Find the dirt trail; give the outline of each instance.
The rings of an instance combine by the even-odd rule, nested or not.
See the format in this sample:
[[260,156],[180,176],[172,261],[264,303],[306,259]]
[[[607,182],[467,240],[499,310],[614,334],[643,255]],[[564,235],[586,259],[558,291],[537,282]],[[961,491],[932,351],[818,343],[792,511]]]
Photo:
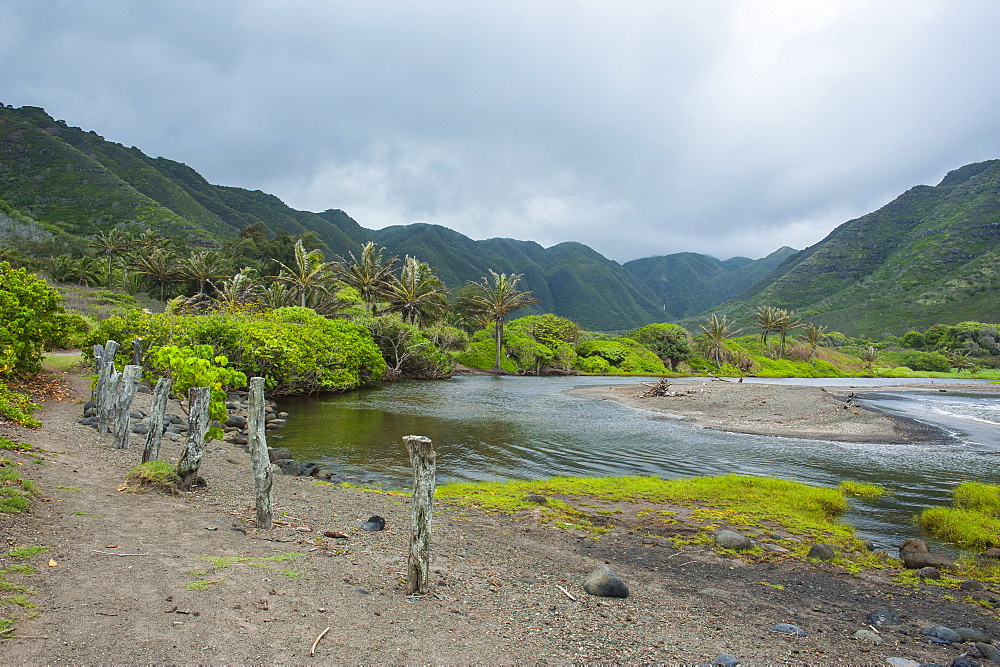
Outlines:
[[[492,517],[438,503],[434,516],[432,596],[408,599],[403,593],[409,507],[405,496],[366,492],[278,476],[275,486],[276,515],[290,524],[265,532],[252,529],[252,482],[248,456],[237,447],[211,448],[201,467],[209,488],[176,497],[121,491],[123,476],[140,459],[140,442],[117,452],[91,429],[75,423],[88,388],[82,375],[67,373],[75,399],[47,402],[39,415],[45,426],[34,431],[0,426],[0,433],[47,449],[42,465],[31,454],[11,454],[40,485],[42,497],[27,514],[0,519],[0,548],[44,544],[52,549],[29,562],[40,571],[30,576],[7,574],[6,579],[33,588],[38,617],[17,622],[14,637],[0,641],[0,663],[115,663],[552,662],[709,662],[721,653],[732,653],[746,664],[784,662],[878,662],[893,655],[942,664],[970,647],[933,645],[919,638],[917,630],[931,624],[980,627],[1000,636],[996,612],[943,597],[950,591],[928,587],[908,591],[891,583],[884,573],[857,578],[835,568],[793,563],[746,565],[695,546],[679,550],[636,529],[636,509],[616,517],[617,529],[598,540],[539,525],[532,517]],[[580,583],[597,566],[607,562],[632,588],[627,600],[587,596]],[[886,605],[898,610],[904,625],[883,631],[889,642],[878,646],[850,639],[872,610]],[[800,625],[810,636],[799,639],[769,631],[781,621]],[[359,523],[375,513],[386,518],[387,531],[371,533],[359,530]],[[343,531],[348,539],[320,538],[324,530]],[[166,456],[177,458],[181,446],[164,442]],[[308,655],[314,639],[329,626],[313,658]]]

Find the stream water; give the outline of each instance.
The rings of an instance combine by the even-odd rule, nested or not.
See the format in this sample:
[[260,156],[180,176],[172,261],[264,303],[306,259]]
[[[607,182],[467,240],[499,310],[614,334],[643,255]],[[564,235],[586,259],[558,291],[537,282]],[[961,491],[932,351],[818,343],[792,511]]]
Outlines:
[[[846,479],[881,484],[892,493],[876,501],[853,500],[848,518],[861,535],[889,548],[915,533],[911,517],[925,506],[947,504],[953,487],[964,480],[1000,484],[1000,397],[936,391],[949,383],[939,380],[926,391],[895,390],[868,401],[878,407],[940,425],[956,436],[948,445],[845,443],[727,433],[699,428],[682,421],[613,403],[569,395],[566,390],[576,386],[633,383],[635,379],[594,377],[548,378],[468,376],[433,382],[399,382],[372,389],[314,398],[285,399],[281,407],[293,415],[283,429],[269,436],[271,446],[288,446],[299,460],[317,461],[333,469],[352,472],[360,479],[404,487],[411,476],[401,437],[413,433],[433,439],[438,456],[439,481],[538,478],[560,475],[654,475],[666,478],[730,473],[772,476],[831,487]],[[852,378],[841,383],[860,392],[885,381]],[[832,385],[836,380],[798,380],[767,381]]]

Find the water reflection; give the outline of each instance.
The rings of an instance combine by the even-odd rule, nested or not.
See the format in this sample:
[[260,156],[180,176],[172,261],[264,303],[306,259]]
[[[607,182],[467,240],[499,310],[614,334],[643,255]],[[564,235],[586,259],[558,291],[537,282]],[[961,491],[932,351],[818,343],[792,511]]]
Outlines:
[[966,479],[1000,484],[996,452],[975,441],[959,441],[949,446],[850,444],[716,432],[614,403],[569,395],[564,390],[580,385],[623,384],[622,378],[553,378],[463,377],[441,382],[401,382],[374,389],[318,398],[285,400],[281,406],[293,414],[287,426],[272,438],[272,446],[289,446],[300,460],[315,460],[336,468],[374,471],[403,486],[410,478],[409,466],[401,437],[410,434],[426,435],[435,442],[441,481],[547,477],[554,475],[657,475],[665,478],[730,473],[774,476],[833,487],[845,478],[884,485],[894,494],[875,502],[856,502],[850,518],[863,534],[890,545],[914,533],[910,523],[914,511],[927,505],[946,504],[953,485]]

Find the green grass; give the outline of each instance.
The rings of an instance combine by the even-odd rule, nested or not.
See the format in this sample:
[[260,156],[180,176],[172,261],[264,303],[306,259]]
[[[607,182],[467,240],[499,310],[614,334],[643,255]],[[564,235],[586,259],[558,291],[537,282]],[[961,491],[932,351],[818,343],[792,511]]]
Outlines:
[[15,468],[6,467],[6,459],[0,459],[0,512],[9,513],[17,513],[27,508],[30,504],[32,496],[37,493],[37,485],[32,481],[21,476]]
[[972,549],[986,549],[1000,546],[1000,485],[990,485],[973,482],[958,484],[953,493],[953,506],[949,508],[942,507],[928,508],[916,517],[917,524],[930,535],[961,547]]
[[838,485],[838,489],[845,495],[873,500],[881,497],[887,493],[884,487],[874,484],[845,480]]
[[82,354],[65,355],[45,354],[42,359],[42,368],[48,371],[65,371],[81,365],[83,361]]
[[27,452],[32,451],[32,445],[22,442],[10,440],[10,439],[0,435],[0,450]]
[[188,573],[201,579],[185,584],[185,588],[192,590],[203,590],[208,587],[222,582],[225,578],[211,579],[206,578],[218,571],[237,566],[244,566],[274,570],[285,576],[293,578],[301,578],[305,576],[305,571],[293,569],[281,569],[268,563],[282,563],[292,561],[305,555],[298,552],[287,552],[282,554],[258,559],[236,556],[197,556],[202,560],[207,562],[210,566],[208,570],[194,570]]
[[83,492],[84,490],[80,488],[65,486],[57,485],[52,488],[59,490],[67,491],[72,493]]
[[156,460],[134,466],[126,475],[125,481],[130,491],[153,490],[169,494],[175,493],[180,487],[180,480],[174,468],[168,461]]
[[[37,611],[24,614],[24,610],[32,610],[38,606],[28,598],[37,592],[7,578],[11,575],[30,576],[37,573],[36,569],[24,563],[14,563],[0,569],[0,590],[11,594],[0,596],[0,632],[4,632],[7,637],[13,630],[14,622],[37,615]],[[47,546],[38,545],[12,548],[7,552],[0,555],[0,559],[11,559],[26,560],[44,554],[52,548]]]
[[50,546],[39,545],[35,546],[16,547],[2,555],[20,559],[28,559],[42,553],[45,553],[51,550]]

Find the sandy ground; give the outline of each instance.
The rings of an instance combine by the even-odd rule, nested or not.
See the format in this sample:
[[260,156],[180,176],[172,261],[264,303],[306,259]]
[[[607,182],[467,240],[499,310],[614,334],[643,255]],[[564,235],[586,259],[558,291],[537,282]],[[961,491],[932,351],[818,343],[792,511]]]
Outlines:
[[[672,415],[703,427],[732,432],[852,442],[897,443],[945,440],[947,435],[932,426],[869,408],[854,398],[858,393],[870,394],[902,388],[934,392],[925,385],[887,387],[827,388],[812,386],[780,385],[688,378],[672,381],[669,389],[675,396],[641,397],[648,385],[595,386],[573,389],[571,393],[601,400],[612,400],[640,409]],[[1000,393],[1000,385],[950,385],[948,391],[970,390],[980,392]]]
[[[36,431],[0,425],[0,434],[46,448],[44,454],[2,454],[23,463],[25,473],[40,484],[41,497],[26,514],[0,517],[0,552],[13,546],[46,545],[51,551],[28,560],[37,574],[4,574],[7,581],[32,589],[25,596],[37,609],[3,606],[3,614],[24,616],[0,642],[0,662],[5,664],[188,663],[564,663],[568,662],[697,663],[728,652],[747,664],[880,664],[893,655],[943,665],[972,648],[968,644],[936,645],[918,635],[925,626],[976,627],[1000,637],[998,612],[964,600],[956,591],[929,586],[905,588],[890,582],[891,570],[852,575],[835,566],[782,559],[748,565],[699,546],[672,547],[666,536],[691,534],[693,522],[667,525],[652,520],[657,510],[678,508],[643,505],[613,507],[613,530],[598,539],[538,524],[537,515],[492,516],[438,502],[434,514],[432,594],[409,598],[403,592],[408,534],[409,497],[317,484],[308,478],[277,477],[274,494],[278,516],[289,524],[264,532],[252,527],[252,481],[248,456],[237,447],[212,448],[201,468],[209,487],[174,497],[121,490],[123,477],[141,455],[137,436],[129,449],[116,451],[90,428],[75,423],[87,393],[85,377],[70,372],[71,399],[47,402],[39,415],[45,426]],[[630,586],[627,599],[596,598],[582,591],[582,580],[605,562]],[[902,625],[881,629],[884,645],[851,639],[873,610],[888,606],[900,615]],[[375,513],[386,518],[386,531],[370,533],[359,530],[359,523]],[[795,623],[809,635],[801,639],[771,631],[775,623]],[[767,402],[767,420],[785,414],[765,390],[746,386]],[[322,537],[324,530],[342,531],[347,539]],[[310,657],[312,642],[328,627],[328,631]],[[175,443],[164,452],[175,459],[181,450]],[[0,556],[0,569],[16,562]]]

